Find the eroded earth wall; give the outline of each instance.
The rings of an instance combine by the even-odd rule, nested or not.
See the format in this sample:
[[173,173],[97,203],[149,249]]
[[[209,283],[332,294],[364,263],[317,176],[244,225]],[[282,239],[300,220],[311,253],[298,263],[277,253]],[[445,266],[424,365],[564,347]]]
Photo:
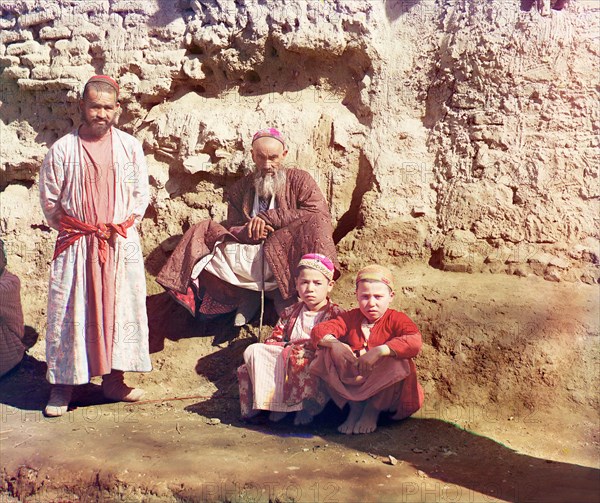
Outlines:
[[446,270],[544,276],[548,281],[598,282],[599,252],[599,12],[598,2],[555,2],[440,0],[399,0],[385,1],[329,0],[235,1],[217,0],[82,0],[2,0],[0,28],[0,231],[7,244],[10,268],[27,281],[28,309],[43,315],[48,266],[56,233],[47,227],[38,204],[38,169],[50,144],[79,124],[77,102],[83,83],[96,72],[117,77],[122,88],[120,127],[142,140],[149,167],[153,196],[141,229],[148,274],[155,275],[179,236],[199,218],[225,218],[224,189],[251,167],[248,151],[252,132],[267,125],[281,128],[290,139],[289,162],[311,172],[329,200],[342,264],[352,270],[375,259],[388,264],[422,261]]

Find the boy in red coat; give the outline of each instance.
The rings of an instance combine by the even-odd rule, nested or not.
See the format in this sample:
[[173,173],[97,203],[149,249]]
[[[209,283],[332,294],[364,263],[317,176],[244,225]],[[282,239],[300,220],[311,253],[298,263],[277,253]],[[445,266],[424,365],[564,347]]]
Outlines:
[[370,265],[358,272],[356,280],[356,294],[359,307],[343,314],[336,318],[319,324],[312,329],[311,338],[313,345],[318,348],[317,355],[310,368],[310,372],[322,378],[330,395],[338,407],[343,408],[346,403],[350,403],[350,412],[346,420],[337,428],[341,433],[350,434],[370,433],[376,430],[379,413],[384,410],[395,411],[394,419],[402,419],[418,411],[423,402],[423,391],[417,380],[415,364],[412,359],[418,355],[422,345],[421,335],[415,324],[404,313],[388,308],[394,296],[393,276],[387,268],[377,265]]

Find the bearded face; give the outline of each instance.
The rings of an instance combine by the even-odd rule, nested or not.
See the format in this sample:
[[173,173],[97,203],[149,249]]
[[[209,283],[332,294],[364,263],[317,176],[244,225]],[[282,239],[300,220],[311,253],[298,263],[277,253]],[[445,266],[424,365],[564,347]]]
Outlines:
[[255,171],[254,176],[254,185],[256,192],[260,198],[268,199],[278,193],[282,193],[285,188],[286,178],[284,169],[279,169],[274,172],[267,172]]
[[267,199],[275,194],[280,193],[284,189],[286,177],[283,165],[284,160],[287,154],[287,150],[281,142],[271,137],[266,137],[257,139],[253,144],[252,153],[252,157],[256,167],[254,174],[254,183],[257,194],[262,198]]
[[82,125],[81,132],[88,137],[95,139],[103,137],[116,122],[119,105],[117,101],[116,94],[113,90],[92,87],[88,90],[85,96],[80,102],[80,106]]

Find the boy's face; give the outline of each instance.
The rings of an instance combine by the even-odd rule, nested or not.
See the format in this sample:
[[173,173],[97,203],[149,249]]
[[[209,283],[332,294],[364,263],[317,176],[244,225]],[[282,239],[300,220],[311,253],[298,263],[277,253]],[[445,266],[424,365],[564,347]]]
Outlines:
[[296,287],[299,297],[307,306],[311,310],[319,309],[327,302],[327,296],[331,291],[335,281],[330,281],[320,272],[314,269],[306,268],[302,268],[296,280]]
[[356,295],[360,310],[370,323],[374,322],[380,318],[387,310],[394,296],[394,292],[391,292],[388,286],[381,282],[368,282],[362,281],[357,285]]

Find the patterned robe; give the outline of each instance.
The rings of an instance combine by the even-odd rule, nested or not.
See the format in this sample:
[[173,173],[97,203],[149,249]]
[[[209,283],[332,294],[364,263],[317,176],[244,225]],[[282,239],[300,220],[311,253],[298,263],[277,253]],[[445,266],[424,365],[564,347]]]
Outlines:
[[[305,253],[320,253],[329,257],[336,267],[336,277],[339,269],[335,245],[332,238],[333,228],[327,203],[318,186],[308,172],[289,167],[286,171],[286,185],[282,193],[275,195],[276,208],[259,212],[259,216],[275,229],[264,242],[265,258],[274,276],[283,299],[293,301],[296,292],[293,277],[293,268]],[[196,263],[212,251],[216,243],[226,239],[245,243],[243,227],[251,218],[255,194],[252,175],[247,175],[235,183],[230,189],[228,195],[228,219],[223,225],[207,220],[197,223],[187,231],[158,275],[156,280],[182,305],[192,314],[196,314],[196,299],[192,289],[191,274]],[[235,310],[244,292],[239,288],[203,272],[200,277],[200,287],[202,299],[199,311],[205,314],[216,314]]]
[[[247,348],[246,353],[252,353],[253,371],[249,372],[248,365],[244,364],[237,369],[240,394],[241,417],[248,417],[253,409],[287,412],[297,411],[306,408],[314,415],[321,411],[328,400],[318,380],[308,372],[308,367],[314,357],[315,353],[310,344],[310,335],[298,339],[293,336],[299,332],[297,324],[302,322],[303,302],[298,302],[284,310],[271,335],[264,343],[253,344]],[[320,311],[318,321],[320,322],[332,319],[344,312],[339,306],[328,301],[327,305]],[[263,398],[272,395],[276,388],[282,395],[281,399],[274,400]],[[261,395],[261,402],[257,404],[256,395]]]
[[[95,235],[82,237],[57,256],[51,265],[48,305],[48,323],[46,337],[47,380],[53,384],[85,384],[91,378],[88,349],[91,326],[98,337],[113,336],[110,351],[112,369],[126,371],[151,371],[148,344],[148,325],[145,305],[146,288],[142,249],[137,229],[134,225],[127,229],[126,238],[116,234],[108,243],[114,260],[109,274],[114,286],[115,297],[113,305],[104,305],[102,309],[110,309],[115,326],[103,327],[89,302],[89,267]],[[86,170],[81,142],[77,130],[56,141],[46,156],[40,171],[40,199],[43,211],[50,226],[59,230],[61,217],[65,214],[85,222],[85,208],[88,201],[89,174]],[[133,215],[138,223],[143,216],[149,200],[147,167],[141,144],[132,136],[115,128],[111,128],[115,188],[113,220],[105,223],[121,224]]]

